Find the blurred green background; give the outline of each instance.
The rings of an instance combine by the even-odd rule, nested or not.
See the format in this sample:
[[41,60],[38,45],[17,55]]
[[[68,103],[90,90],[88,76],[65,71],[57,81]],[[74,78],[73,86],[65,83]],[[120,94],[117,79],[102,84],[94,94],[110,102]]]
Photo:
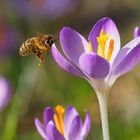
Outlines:
[[[63,106],[72,105],[78,110],[84,120],[85,114],[83,110],[86,108],[91,113],[92,119],[92,127],[87,140],[102,140],[102,135],[101,126],[98,102],[95,93],[88,83],[82,79],[71,75],[62,70],[55,62],[52,57],[51,52],[46,57],[46,61],[44,65],[38,66],[38,62],[36,58],[32,56],[24,57],[19,56],[18,53],[20,45],[27,39],[40,33],[47,34],[49,33],[55,35],[57,39],[56,44],[60,51],[59,40],[59,32],[63,26],[68,26],[76,30],[82,34],[87,38],[91,29],[98,19],[107,16],[114,20],[120,32],[122,46],[132,39],[135,26],[140,26],[140,0],[60,0],[50,0],[53,2],[49,5],[49,0],[13,0],[9,1],[1,0],[0,7],[0,76],[4,77],[9,81],[11,88],[11,99],[8,105],[0,113],[0,140],[42,140],[41,136],[37,132],[34,123],[34,119],[37,117],[42,118],[45,107],[50,106],[54,107],[58,104],[62,104]],[[140,63],[134,70],[118,79],[115,83],[111,91],[109,99],[109,118],[111,138],[113,140],[140,140]]]

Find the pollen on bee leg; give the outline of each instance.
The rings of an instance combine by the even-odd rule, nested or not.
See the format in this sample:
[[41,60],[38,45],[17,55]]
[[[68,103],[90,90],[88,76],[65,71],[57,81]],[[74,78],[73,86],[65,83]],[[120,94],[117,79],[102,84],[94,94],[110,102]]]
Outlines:
[[88,46],[88,48],[89,52],[93,52],[92,43],[93,42],[89,41]]
[[64,135],[63,122],[63,115],[65,111],[66,110],[62,107],[64,106],[58,105],[55,107],[56,114],[54,114],[54,120],[56,124],[56,126],[59,131],[62,135]]
[[106,59],[108,61],[110,61],[114,47],[114,39],[111,39],[109,43],[109,46]]
[[39,66],[44,63],[45,59],[44,55],[40,53],[37,53],[36,56],[40,63],[38,64]]

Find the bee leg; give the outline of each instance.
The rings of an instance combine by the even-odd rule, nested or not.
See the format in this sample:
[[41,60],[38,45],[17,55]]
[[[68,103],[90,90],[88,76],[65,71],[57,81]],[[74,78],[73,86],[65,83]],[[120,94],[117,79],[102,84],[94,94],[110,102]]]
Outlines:
[[45,59],[44,55],[40,53],[37,53],[36,56],[40,63],[39,64],[39,65],[44,63]]

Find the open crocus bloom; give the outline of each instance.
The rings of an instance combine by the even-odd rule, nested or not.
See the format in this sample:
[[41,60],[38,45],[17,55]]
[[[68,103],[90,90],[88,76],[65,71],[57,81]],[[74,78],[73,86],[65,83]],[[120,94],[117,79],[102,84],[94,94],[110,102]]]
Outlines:
[[70,106],[65,110],[62,106],[58,105],[59,106],[56,106],[54,110],[50,107],[47,107],[44,112],[44,126],[36,117],[35,122],[36,126],[38,131],[42,137],[46,140],[84,140],[88,133],[90,129],[91,121],[90,115],[87,111],[86,113],[86,117],[84,122],[82,125],[82,121],[81,118],[80,118],[78,113],[75,108],[74,108]]
[[140,58],[140,37],[138,37],[132,40],[128,43],[121,49],[120,48],[120,36],[117,28],[114,22],[109,18],[106,17],[99,20],[92,29],[87,40],[80,34],[70,28],[66,27],[63,28],[60,33],[60,40],[61,46],[66,57],[66,58],[62,56],[55,46],[55,43],[52,47],[52,53],[55,60],[61,68],[74,75],[82,77],[88,80],[91,85],[93,86],[97,93],[98,92],[103,92],[101,93],[108,91],[118,77],[130,71],[138,62]]
[[138,27],[135,27],[133,35],[134,39],[135,38],[139,36],[140,36],[140,27],[136,26]]

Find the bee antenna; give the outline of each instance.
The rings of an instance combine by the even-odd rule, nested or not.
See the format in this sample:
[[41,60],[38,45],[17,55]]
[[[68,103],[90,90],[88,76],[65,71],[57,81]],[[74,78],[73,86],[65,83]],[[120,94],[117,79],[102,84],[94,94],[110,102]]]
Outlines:
[[55,32],[54,35],[55,39],[57,35]]
[[60,40],[57,36],[57,33],[52,34],[54,35],[55,41],[59,41]]

